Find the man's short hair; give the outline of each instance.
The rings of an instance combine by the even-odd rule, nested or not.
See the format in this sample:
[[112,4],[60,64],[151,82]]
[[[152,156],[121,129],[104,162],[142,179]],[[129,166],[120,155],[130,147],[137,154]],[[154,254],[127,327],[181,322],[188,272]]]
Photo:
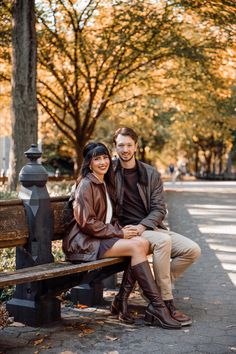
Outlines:
[[113,141],[115,145],[116,144],[116,140],[118,135],[129,136],[133,139],[136,144],[138,140],[138,135],[136,134],[134,130],[128,127],[123,127],[118,129],[117,129],[113,137]]

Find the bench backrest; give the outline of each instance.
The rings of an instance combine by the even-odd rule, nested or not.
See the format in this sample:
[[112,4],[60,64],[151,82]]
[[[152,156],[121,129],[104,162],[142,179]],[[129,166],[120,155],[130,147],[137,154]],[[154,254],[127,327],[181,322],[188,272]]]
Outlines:
[[[12,247],[26,245],[29,235],[27,220],[24,206],[22,201],[18,200],[2,200],[0,203],[0,248]],[[68,207],[67,202],[69,197],[52,197],[50,199],[54,217],[54,231],[53,240],[58,240],[63,238],[65,233],[66,227],[68,227]]]

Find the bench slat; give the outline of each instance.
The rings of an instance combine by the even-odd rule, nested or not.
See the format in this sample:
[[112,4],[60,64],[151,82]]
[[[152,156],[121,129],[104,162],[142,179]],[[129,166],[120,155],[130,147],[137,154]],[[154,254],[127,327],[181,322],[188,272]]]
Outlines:
[[[5,248],[9,247],[22,246],[27,243],[28,235],[28,228],[25,210],[22,201],[18,200],[5,200],[0,202],[0,248]],[[54,197],[50,198],[51,203],[51,207],[53,211],[54,217],[54,231],[53,240],[58,240],[63,238],[65,233],[66,224],[67,220],[66,207],[66,203],[70,197]]]
[[13,272],[4,272],[0,273],[0,288],[2,288],[11,285],[21,284],[34,281],[50,279],[51,278],[58,277],[70,274],[92,270],[111,265],[123,262],[126,258],[120,257],[118,258],[108,258],[94,261],[86,263],[74,264],[69,262],[53,263],[49,263],[32,267],[24,268],[17,270]]
[[53,240],[57,240],[62,239],[65,235],[65,230],[69,227],[68,222],[67,205],[68,197],[63,197],[59,198],[53,197],[55,198],[51,198],[51,207],[53,211],[54,219],[54,225]]
[[10,200],[8,201],[0,201],[0,248],[2,248],[22,245],[25,244],[28,237],[28,228],[25,211],[22,202],[17,200]]

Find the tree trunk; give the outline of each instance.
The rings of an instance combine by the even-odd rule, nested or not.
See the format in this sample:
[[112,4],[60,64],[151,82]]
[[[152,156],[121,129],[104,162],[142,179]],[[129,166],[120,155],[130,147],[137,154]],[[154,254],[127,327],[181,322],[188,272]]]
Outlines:
[[199,174],[199,161],[198,148],[196,148],[195,151],[194,166],[194,170],[195,176],[198,176]]
[[36,41],[35,18],[35,0],[15,0],[13,7],[13,22],[12,45],[13,50],[12,57],[12,62],[13,66],[12,73],[12,137],[10,157],[10,163],[9,186],[10,190],[16,190],[20,170],[26,162],[24,152],[29,149],[32,143],[37,143],[37,130],[38,118],[36,92]]
[[206,167],[206,171],[207,177],[209,177],[211,173],[211,165],[212,155],[211,153],[207,154],[205,152],[204,156],[205,154]]
[[146,158],[145,147],[146,146],[143,138],[141,136],[140,141],[139,151],[138,149],[139,154],[138,158],[143,162],[146,162]]
[[77,178],[79,174],[80,169],[83,161],[83,149],[86,143],[82,142],[76,144],[76,156],[74,162],[74,177]]
[[215,177],[216,171],[217,156],[216,153],[213,152],[212,157],[212,161],[213,159],[212,164],[212,172]]

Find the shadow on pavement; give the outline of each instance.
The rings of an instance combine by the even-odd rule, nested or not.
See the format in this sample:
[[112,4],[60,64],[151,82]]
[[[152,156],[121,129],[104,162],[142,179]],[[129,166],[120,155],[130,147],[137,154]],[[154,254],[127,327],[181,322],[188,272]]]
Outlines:
[[194,326],[191,330],[193,336],[192,341],[200,335],[203,343],[194,342],[195,348],[201,353],[227,353],[236,352],[236,292],[235,290],[236,280],[236,209],[235,194],[223,193],[191,192],[177,192],[172,191],[167,193],[167,202],[169,214],[168,218],[169,226],[172,230],[180,233],[192,239],[198,243],[202,250],[202,254],[200,258],[184,275],[180,280],[176,282],[176,299],[181,308],[194,316]]
[[[193,325],[179,330],[166,330],[156,327],[145,327],[142,320],[143,307],[132,307],[136,312],[136,324],[130,326],[121,324],[116,318],[109,316],[109,308],[89,308],[82,310],[74,308],[64,307],[62,321],[46,328],[34,328],[22,326],[8,327],[0,332],[0,352],[7,354],[45,353],[50,354],[80,354],[84,353],[123,354],[137,353],[154,354],[223,354],[236,352],[236,294],[235,290],[236,262],[236,194],[228,193],[209,192],[198,192],[172,191],[166,193],[168,209],[169,210],[168,221],[171,229],[193,239],[200,245],[202,252],[200,259],[176,282],[174,293],[176,301],[180,308],[193,317]],[[141,305],[145,304],[139,293],[135,291],[130,300],[131,305]]]

